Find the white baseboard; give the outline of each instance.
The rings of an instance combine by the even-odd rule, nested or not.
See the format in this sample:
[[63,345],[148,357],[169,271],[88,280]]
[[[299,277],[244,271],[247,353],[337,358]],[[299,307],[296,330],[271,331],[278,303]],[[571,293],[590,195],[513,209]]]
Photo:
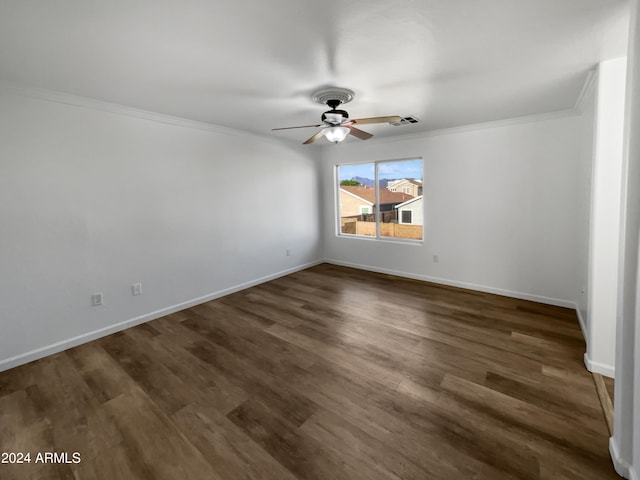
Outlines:
[[436,277],[410,273],[383,268],[366,265],[357,264],[331,259],[325,259],[326,263],[380,273],[445,285],[451,286],[509,297],[557,306],[575,309],[576,305],[574,301],[565,300],[513,291],[497,288]]
[[316,265],[323,263],[323,259],[301,265],[247,282],[243,283],[203,296],[196,298],[127,320],[65,340],[18,355],[0,361],[0,372],[4,371],[65,350],[126,329],[164,316],[188,308],[237,292]]
[[583,317],[577,304],[576,302],[575,307],[576,312],[585,342],[586,344],[588,341],[586,323]]
[[614,437],[611,437],[609,441],[609,448],[610,454],[616,473],[624,478],[631,480],[639,480],[637,475],[634,469],[626,462],[620,458],[619,449],[616,442]]
[[587,370],[593,373],[597,373],[606,377],[615,378],[615,367],[610,365],[603,364],[598,362],[592,361],[587,352],[584,355],[584,362]]

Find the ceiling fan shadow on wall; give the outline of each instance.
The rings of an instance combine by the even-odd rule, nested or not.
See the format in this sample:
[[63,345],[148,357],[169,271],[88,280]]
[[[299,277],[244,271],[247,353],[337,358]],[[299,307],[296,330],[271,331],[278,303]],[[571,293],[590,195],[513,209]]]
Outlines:
[[353,126],[367,124],[400,122],[401,116],[393,116],[373,117],[357,119],[349,119],[348,111],[336,109],[339,105],[350,102],[356,94],[352,91],[347,89],[333,87],[320,90],[312,94],[312,99],[318,103],[325,104],[332,109],[325,112],[322,115],[320,124],[278,128],[271,129],[273,131],[303,128],[317,128],[321,127],[323,128],[302,144],[311,144],[323,136],[329,141],[337,144],[342,141],[350,134],[362,140],[366,140],[372,137],[373,135]]

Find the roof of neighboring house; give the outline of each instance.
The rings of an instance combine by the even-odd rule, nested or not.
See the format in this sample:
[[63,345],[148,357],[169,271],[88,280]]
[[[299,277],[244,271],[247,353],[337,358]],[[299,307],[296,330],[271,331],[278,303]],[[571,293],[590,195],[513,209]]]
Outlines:
[[414,202],[416,202],[420,200],[422,200],[422,195],[415,197],[403,203],[397,205],[393,208],[399,209],[404,207]]
[[[340,186],[340,189],[358,197],[369,203],[375,202],[375,187],[359,186],[348,186]],[[392,192],[384,188],[380,188],[380,204],[397,203],[402,203],[414,198],[413,196],[399,192]]]
[[352,192],[345,189],[345,186],[341,186],[340,189],[344,193],[356,198],[361,201],[370,205],[373,205],[373,199],[370,201]]
[[413,184],[418,186],[422,186],[422,181],[417,179],[398,179],[400,180],[396,180],[388,182],[387,187],[387,188],[394,187],[400,184],[405,182]]

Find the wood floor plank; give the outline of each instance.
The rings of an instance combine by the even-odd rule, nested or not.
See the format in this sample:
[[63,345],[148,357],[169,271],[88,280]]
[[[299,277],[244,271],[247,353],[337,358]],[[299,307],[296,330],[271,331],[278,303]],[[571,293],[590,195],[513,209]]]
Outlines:
[[552,413],[569,418],[594,431],[601,431],[602,425],[598,413],[598,409],[594,402],[589,405],[585,404],[580,396],[570,395],[559,389],[538,383],[524,382],[514,379],[509,376],[489,371],[483,384],[494,391],[503,393]]
[[[358,464],[364,463],[372,467],[374,471],[373,478],[382,477],[419,480],[424,479],[429,473],[400,453],[394,450],[389,450],[386,445],[375,437],[366,433],[328,410],[319,409],[302,425],[301,430],[327,447],[336,455],[344,458],[357,459]],[[387,455],[380,457],[379,452],[387,449]]]
[[[436,412],[454,425],[458,422],[464,422],[465,430],[471,433],[471,438],[479,438],[480,448],[495,445],[486,451],[487,459],[499,463],[505,462],[509,468],[514,468],[524,461],[522,472],[515,472],[517,479],[531,474],[532,469],[526,466],[527,454],[537,460],[541,477],[543,472],[552,472],[561,467],[563,471],[583,472],[573,477],[594,480],[612,478],[617,478],[610,461],[603,452],[597,456],[586,455],[581,451],[569,448],[564,445],[555,443],[549,435],[536,436],[528,427],[504,419],[500,414],[494,416],[484,403],[470,402],[446,391],[438,392],[406,380],[399,386],[400,390],[411,394],[425,403],[424,407]],[[512,458],[508,451],[514,445],[519,445],[521,451],[515,456],[521,456],[522,460],[514,463],[516,457]],[[503,455],[492,460],[491,455]],[[481,440],[484,435],[488,440]]]
[[347,367],[369,375],[373,378],[386,385],[397,385],[402,379],[402,375],[394,369],[373,363],[368,359],[360,357],[343,348],[328,344],[288,328],[275,325],[266,329],[268,333],[307,350],[315,352],[326,360],[332,362],[338,363]]
[[613,435],[613,430],[614,414],[612,398],[610,396],[603,376],[593,372],[593,378],[601,405],[602,410],[606,420],[608,429],[610,435]]
[[[17,390],[0,397],[0,452],[29,452],[33,449],[49,450],[52,445],[52,427],[48,419],[42,418],[37,414],[35,406],[25,390]],[[0,465],[0,472],[3,479],[37,478],[42,477],[56,478],[55,474],[51,472],[45,465],[39,465],[33,464],[6,464]]]
[[598,480],[617,479],[608,454],[608,431],[592,378],[582,363],[585,346],[574,310],[338,266],[322,264],[164,317],[0,374],[0,451],[80,452],[81,463],[0,465],[1,479],[142,479],[159,478],[292,480],[296,479],[563,480]]
[[98,401],[103,403],[120,395],[136,387],[135,381],[129,377],[113,358],[105,352],[102,348],[91,344],[89,345],[82,345],[67,352],[67,354],[72,360],[75,366]]
[[[474,432],[467,427],[468,420],[454,412],[450,416],[438,408],[437,403],[423,404],[403,391],[373,385],[369,378],[335,364],[320,364],[313,369],[311,377],[297,377],[293,383],[324,408],[349,419],[364,431],[385,444],[387,449],[410,453],[411,458],[436,478],[467,478],[475,476],[488,479],[509,478],[537,478],[537,465],[532,455],[526,455],[521,462],[517,462],[519,455],[511,446],[505,444],[503,448],[492,448],[492,441],[478,442],[477,439],[484,438],[487,426],[483,426]],[[413,383],[408,378],[400,384]]]
[[[594,432],[565,416],[557,415],[537,406],[467,380],[447,374],[441,384],[444,389],[468,401],[476,402],[494,414],[509,418],[509,420],[515,422],[540,434],[551,436],[553,442],[578,450],[590,455],[598,455],[606,457],[602,449],[603,432],[601,428]],[[575,437],[572,432],[579,428],[584,434]],[[601,421],[598,426],[602,426]]]
[[189,441],[200,451],[221,478],[229,480],[250,479],[271,479],[294,480],[295,476],[235,425],[219,410],[209,405],[190,405],[172,415],[172,419],[181,430]]
[[250,436],[275,458],[288,469],[299,477],[311,480],[323,480],[329,478],[340,480],[381,478],[392,479],[397,478],[389,474],[381,475],[368,462],[360,462],[358,458],[350,458],[335,453],[327,446],[308,435],[272,411],[260,401],[250,399],[228,415],[229,419]]
[[163,364],[156,362],[147,348],[141,348],[140,341],[132,337],[136,334],[129,332],[122,332],[100,340],[101,346],[112,358],[145,392],[165,413],[170,414],[189,404],[190,400],[181,380],[170,372]]
[[122,434],[124,446],[131,464],[137,467],[138,472],[149,478],[172,480],[178,478],[189,479],[210,478],[214,480],[220,478],[213,467],[207,462],[201,452],[194,447],[184,435],[142,390],[134,390],[106,402],[105,408]]
[[305,396],[297,394],[291,390],[286,382],[243,360],[224,348],[206,341],[202,341],[190,350],[195,356],[206,362],[210,362],[211,366],[227,377],[231,383],[238,386],[248,393],[252,398],[259,398],[268,403],[273,410],[281,412],[292,422],[298,425],[302,423],[318,408],[316,404]]

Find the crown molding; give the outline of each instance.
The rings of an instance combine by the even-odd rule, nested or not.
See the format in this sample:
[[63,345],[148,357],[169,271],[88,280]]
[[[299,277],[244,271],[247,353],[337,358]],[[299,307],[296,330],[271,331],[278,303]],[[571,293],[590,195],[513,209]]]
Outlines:
[[[21,96],[126,116],[223,135],[243,138],[250,138],[264,142],[290,147],[299,145],[287,139],[264,135],[214,124],[207,123],[144,110],[67,93],[18,84],[0,80],[0,90]],[[551,112],[508,118],[495,121],[471,124],[392,136],[375,136],[369,142],[378,142],[391,143],[437,136],[455,134],[549,120],[580,115],[583,100],[590,87],[594,84],[596,68],[588,72],[587,78],[576,103],[572,108]],[[311,145],[311,149],[306,145],[307,150],[321,150],[335,145]]]
[[[575,116],[579,116],[580,112],[573,108],[568,109],[538,114],[515,117],[489,122],[470,124],[466,125],[426,131],[406,134],[391,137],[389,136],[382,136],[374,137],[369,141],[390,143],[410,140],[421,139],[438,136],[456,134],[523,124],[545,121]],[[326,149],[326,146],[321,147]]]
[[[598,66],[588,71],[583,85],[574,105],[570,108],[556,111],[542,113],[508,118],[495,121],[469,124],[465,125],[405,134],[396,136],[381,136],[373,137],[371,141],[386,142],[384,143],[426,138],[434,136],[456,134],[481,130],[549,120],[582,115],[584,107],[584,102],[587,95],[592,88],[594,88],[597,77]],[[330,145],[322,145],[322,148],[330,147]]]
[[15,95],[83,108],[121,115],[187,128],[194,129],[216,134],[234,137],[248,137],[261,141],[280,145],[291,146],[290,144],[272,136],[263,135],[227,127],[144,110],[67,93],[18,84],[0,80],[0,90]]

